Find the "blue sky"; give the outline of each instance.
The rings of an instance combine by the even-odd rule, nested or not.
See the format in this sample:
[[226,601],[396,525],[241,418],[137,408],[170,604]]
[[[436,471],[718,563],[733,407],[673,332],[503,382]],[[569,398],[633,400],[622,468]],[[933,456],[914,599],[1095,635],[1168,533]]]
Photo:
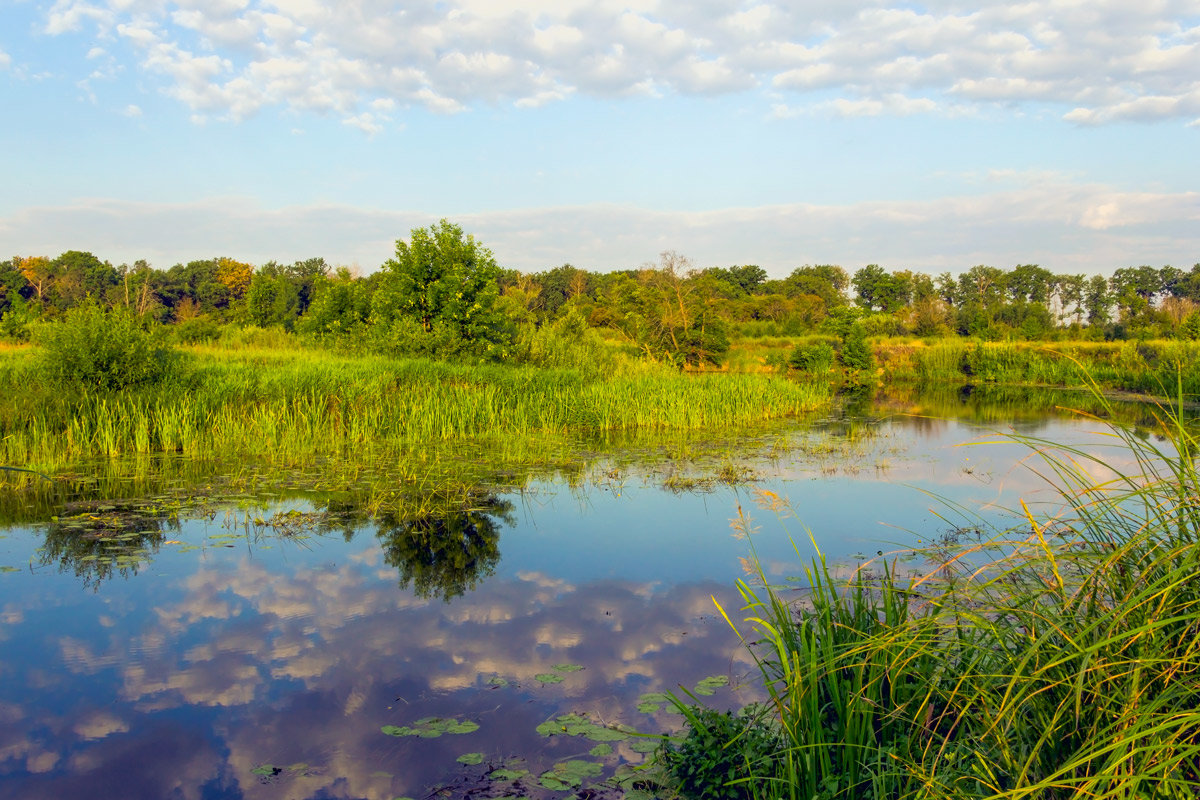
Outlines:
[[634,267],[674,249],[700,266],[758,263],[774,276],[811,262],[955,272],[977,264],[1039,263],[1057,272],[1101,272],[1138,264],[1191,266],[1200,252],[1200,0],[1043,0],[963,3],[593,0],[386,2],[379,0],[6,0],[0,7],[1,178],[0,253],[28,255],[83,248],[115,263],[145,258],[156,266],[223,254],[257,263],[314,256],[372,271],[411,228],[449,217],[490,245],[501,265],[537,271],[566,262],[599,270]]

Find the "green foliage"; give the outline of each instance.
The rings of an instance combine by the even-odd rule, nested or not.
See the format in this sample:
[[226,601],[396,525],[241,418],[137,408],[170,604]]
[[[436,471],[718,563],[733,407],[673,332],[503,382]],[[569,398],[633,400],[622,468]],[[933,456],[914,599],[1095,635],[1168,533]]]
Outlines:
[[839,364],[847,370],[854,372],[867,372],[875,369],[874,357],[867,341],[865,329],[859,324],[855,324],[845,332],[837,350],[837,359]]
[[761,787],[754,782],[773,775],[783,743],[777,731],[764,721],[760,711],[752,708],[737,714],[677,704],[687,719],[687,733],[679,744],[666,743],[657,751],[656,760],[664,769],[667,785],[687,800],[748,800],[760,796]]
[[218,339],[222,334],[221,326],[214,321],[206,317],[196,317],[173,326],[173,332],[176,340],[185,344],[197,344],[210,343]]
[[[1023,503],[1012,529],[991,531],[980,520],[949,534],[936,544],[911,554],[916,571],[905,579],[887,562],[859,566],[848,579],[835,579],[819,554],[807,574],[808,594],[797,606],[778,591],[740,582],[761,675],[784,740],[772,759],[746,776],[766,797],[881,798],[1181,798],[1194,796],[1200,784],[1200,591],[1194,578],[1200,568],[1200,509],[1193,500],[1199,439],[1175,412],[1160,409],[1156,438],[1114,425],[1105,437],[1121,444],[1117,450],[1070,447],[1014,436],[1038,455],[1036,470],[1055,490],[1052,516],[1037,517]],[[690,761],[718,749],[708,741]],[[1113,464],[1136,465],[1114,474]]]
[[429,355],[466,355],[495,359],[504,357],[512,334],[505,318],[495,310],[500,272],[491,252],[457,226],[443,220],[427,229],[412,229],[410,242],[397,241],[395,257],[383,264],[381,283],[373,301],[372,322],[386,331],[381,341],[390,352]]
[[0,308],[0,338],[11,341],[25,342],[29,340],[31,335],[31,324],[35,319],[35,315],[28,302],[21,295],[14,292],[5,299],[4,308]]
[[48,378],[62,385],[103,390],[115,390],[159,383],[172,374],[177,364],[176,356],[128,310],[119,307],[106,311],[93,303],[73,308],[61,323],[47,325],[41,332],[41,342],[44,348],[43,368]]

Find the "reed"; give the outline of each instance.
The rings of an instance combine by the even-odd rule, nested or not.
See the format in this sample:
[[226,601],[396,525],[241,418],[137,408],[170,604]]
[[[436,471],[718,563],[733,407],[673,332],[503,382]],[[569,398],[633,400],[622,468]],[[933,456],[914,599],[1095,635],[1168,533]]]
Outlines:
[[[1196,433],[1177,409],[1159,408],[1157,438],[1113,423],[1094,447],[1068,447],[1030,437],[1005,437],[1031,450],[1030,464],[1053,490],[1054,501],[1037,513],[1022,502],[1014,527],[981,535],[982,521],[934,546],[905,554],[924,566],[905,575],[894,559],[866,564],[841,577],[817,555],[807,573],[809,587],[799,602],[766,583],[739,582],[746,614],[744,639],[757,659],[770,713],[754,724],[781,731],[784,741],[770,765],[747,765],[737,780],[753,797],[888,798],[1192,798],[1200,791],[1200,540]],[[781,511],[778,497],[764,496],[766,503]]]
[[930,343],[883,343],[876,345],[877,356],[889,381],[956,382],[1075,387],[1084,387],[1094,382],[1105,388],[1164,396],[1172,395],[1181,375],[1183,394],[1193,398],[1200,395],[1200,373],[1186,368],[1200,358],[1200,343],[1178,341],[1124,342],[1056,342],[1050,343],[970,342],[947,340]]
[[0,463],[48,468],[92,457],[175,451],[197,456],[255,455],[292,460],[422,442],[429,444],[485,436],[524,436],[586,431],[685,430],[723,427],[798,415],[829,402],[829,390],[768,376],[683,374],[663,368],[629,367],[600,378],[577,371],[526,367],[472,366],[379,357],[345,357],[311,351],[288,352],[249,348],[232,351],[193,347],[186,375],[159,385],[110,392],[83,388],[64,392],[59,385],[41,380],[36,360],[18,359],[0,366]]

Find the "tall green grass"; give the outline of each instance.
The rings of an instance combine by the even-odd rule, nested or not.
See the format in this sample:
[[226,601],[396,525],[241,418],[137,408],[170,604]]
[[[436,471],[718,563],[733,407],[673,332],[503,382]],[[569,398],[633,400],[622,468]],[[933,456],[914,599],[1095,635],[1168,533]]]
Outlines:
[[14,358],[0,368],[0,463],[49,467],[89,457],[161,452],[224,457],[241,454],[290,459],[340,454],[402,443],[437,442],[483,436],[506,437],[586,431],[689,430],[737,425],[801,414],[829,402],[828,390],[767,376],[735,375],[691,375],[650,367],[627,368],[602,377],[566,370],[494,366],[465,366],[426,361],[265,350],[223,351],[196,349],[185,375],[163,384],[104,392],[80,386],[64,392],[60,383],[43,380],[36,359]]
[[983,535],[981,524],[913,554],[921,567],[907,574],[900,560],[867,564],[840,578],[818,555],[807,573],[809,588],[799,603],[767,584],[739,583],[749,629],[742,635],[757,659],[770,713],[755,724],[780,731],[784,743],[769,766],[747,765],[739,779],[753,797],[828,798],[1193,798],[1200,794],[1200,499],[1196,469],[1197,435],[1176,411],[1160,410],[1157,437],[1144,437],[1120,426],[1108,427],[1097,447],[1068,447],[1028,437],[1009,438],[1032,451],[1028,463],[1053,490],[1054,501],[1035,514],[1023,502],[1013,528]]
[[1053,386],[1086,386],[1094,382],[1106,388],[1166,396],[1171,394],[1181,375],[1183,394],[1193,397],[1200,395],[1200,372],[1187,368],[1200,360],[1200,345],[1186,341],[1117,342],[997,343],[948,340],[926,345],[902,344],[880,344],[876,349],[888,380],[944,381]]

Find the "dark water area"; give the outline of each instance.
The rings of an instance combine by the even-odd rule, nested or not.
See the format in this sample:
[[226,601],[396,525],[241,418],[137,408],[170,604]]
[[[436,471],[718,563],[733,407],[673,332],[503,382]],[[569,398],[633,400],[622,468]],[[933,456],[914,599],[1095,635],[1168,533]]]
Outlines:
[[[734,709],[759,698],[753,662],[715,605],[741,621],[736,583],[756,557],[773,584],[796,587],[816,543],[832,563],[850,566],[984,520],[1005,525],[1019,497],[1033,504],[1054,502],[1017,444],[961,444],[995,440],[998,428],[1057,442],[1094,442],[1098,423],[1033,412],[1006,424],[875,414],[794,429],[746,458],[757,480],[670,482],[660,465],[644,473],[633,463],[594,465],[587,480],[531,478],[517,490],[483,493],[453,512],[413,517],[343,515],[329,525],[328,509],[310,494],[208,502],[161,516],[96,506],[0,530],[0,798],[228,798],[567,797],[569,782],[598,783],[642,763],[657,739],[629,734],[677,731],[682,721],[654,693],[701,688],[713,705]],[[540,780],[540,775],[574,759],[582,777]],[[784,515],[766,508],[784,498],[792,510]],[[595,796],[621,796],[617,789],[599,787]]]

